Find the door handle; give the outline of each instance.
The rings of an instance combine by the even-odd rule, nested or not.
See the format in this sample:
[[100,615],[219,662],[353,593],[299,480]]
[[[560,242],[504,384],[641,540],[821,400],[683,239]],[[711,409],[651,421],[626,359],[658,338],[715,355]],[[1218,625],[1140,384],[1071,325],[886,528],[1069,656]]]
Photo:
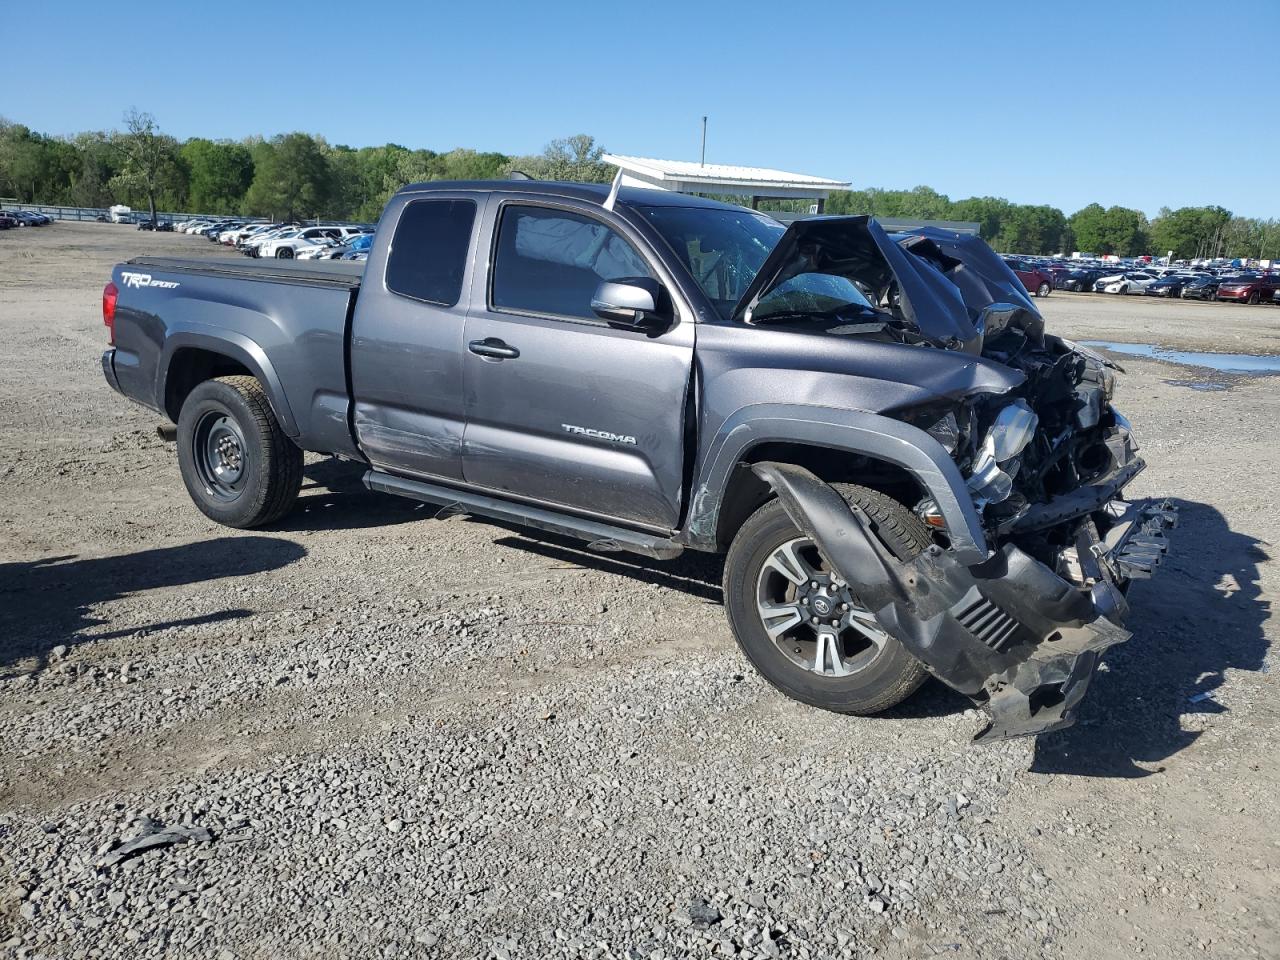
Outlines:
[[470,341],[468,347],[471,352],[484,358],[497,360],[517,358],[520,354],[518,350],[500,339],[492,338]]

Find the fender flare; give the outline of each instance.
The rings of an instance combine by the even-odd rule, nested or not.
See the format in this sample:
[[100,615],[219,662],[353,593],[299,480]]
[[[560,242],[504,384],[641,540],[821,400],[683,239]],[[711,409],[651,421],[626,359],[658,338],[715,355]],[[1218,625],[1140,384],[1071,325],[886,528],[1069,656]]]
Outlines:
[[768,442],[801,443],[879,459],[907,470],[936,502],[945,521],[953,555],[962,563],[971,564],[986,560],[989,550],[982,524],[959,469],[943,447],[923,430],[897,420],[869,412],[798,404],[759,404],[742,407],[727,419],[707,447],[694,489],[685,530],[688,543],[709,549],[715,542],[722,499],[732,471],[751,447]]
[[166,335],[158,361],[155,397],[158,409],[164,410],[168,378],[174,356],[182,349],[193,348],[225,356],[243,365],[262,383],[273,412],[287,436],[295,439],[299,434],[299,428],[287,400],[285,391],[272,363],[260,345],[241,333],[203,324],[187,322],[173,325]]

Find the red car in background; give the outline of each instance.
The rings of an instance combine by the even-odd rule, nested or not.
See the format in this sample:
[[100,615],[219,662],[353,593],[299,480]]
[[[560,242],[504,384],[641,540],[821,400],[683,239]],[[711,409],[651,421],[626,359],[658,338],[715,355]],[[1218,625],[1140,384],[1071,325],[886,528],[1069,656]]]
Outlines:
[[1049,273],[1036,266],[1025,261],[1007,257],[1003,260],[1018,277],[1028,291],[1038,297],[1047,297],[1054,287],[1053,278]]
[[1217,300],[1233,301],[1243,303],[1256,304],[1260,302],[1270,302],[1280,288],[1280,274],[1270,273],[1258,275],[1236,277],[1224,279],[1218,287]]

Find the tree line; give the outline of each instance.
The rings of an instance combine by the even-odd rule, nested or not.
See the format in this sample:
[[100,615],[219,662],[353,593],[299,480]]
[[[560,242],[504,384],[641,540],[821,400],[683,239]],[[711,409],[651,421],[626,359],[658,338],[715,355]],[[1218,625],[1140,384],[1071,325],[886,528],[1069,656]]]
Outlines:
[[[293,218],[376,221],[386,200],[403,184],[420,181],[494,179],[520,172],[537,179],[609,182],[616,168],[600,160],[604,149],[587,134],[552,140],[540,155],[517,156],[459,148],[445,153],[390,144],[360,148],[330,144],[324,137],[298,132],[235,141],[192,138],[182,141],[161,132],[152,116],[132,110],[125,115],[124,130],[84,132],[71,137],[52,137],[0,118],[0,196],[21,202],[103,207],[122,202],[139,209]],[[1176,258],[1215,256],[1280,258],[1280,221],[1238,216],[1220,206],[1162,208],[1151,221],[1139,210],[1093,203],[1069,215],[1054,206],[1016,204],[1002,198],[977,196],[955,201],[925,185],[909,190],[864,189],[832,192],[826,212],[978,222],[982,237],[998,250],[1028,255],[1077,251],[1125,256],[1173,253]],[[794,209],[795,201],[765,202],[765,209]]]

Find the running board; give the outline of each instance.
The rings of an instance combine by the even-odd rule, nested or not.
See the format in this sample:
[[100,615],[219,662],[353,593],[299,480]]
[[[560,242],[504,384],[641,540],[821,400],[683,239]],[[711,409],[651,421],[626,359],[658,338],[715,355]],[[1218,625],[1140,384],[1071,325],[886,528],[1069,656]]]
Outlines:
[[372,491],[383,492],[442,506],[438,517],[468,514],[535,528],[585,541],[589,549],[599,552],[630,552],[657,559],[671,559],[683,553],[683,546],[669,539],[531,505],[514,502],[486,495],[370,470],[363,477],[364,485]]

